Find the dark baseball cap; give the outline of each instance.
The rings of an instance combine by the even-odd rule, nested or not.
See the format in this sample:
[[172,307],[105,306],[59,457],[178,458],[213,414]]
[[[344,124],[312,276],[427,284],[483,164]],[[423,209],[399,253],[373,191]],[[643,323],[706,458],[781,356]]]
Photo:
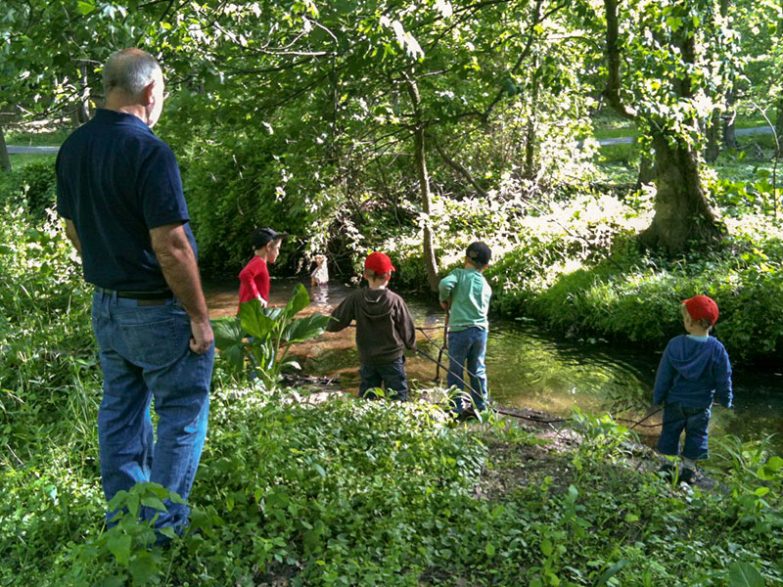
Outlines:
[[252,242],[254,249],[257,249],[263,247],[270,242],[287,237],[288,233],[280,233],[269,227],[263,227],[255,230],[252,236]]
[[491,250],[485,243],[478,241],[471,243],[467,248],[466,255],[475,265],[482,267],[488,264],[491,259]]

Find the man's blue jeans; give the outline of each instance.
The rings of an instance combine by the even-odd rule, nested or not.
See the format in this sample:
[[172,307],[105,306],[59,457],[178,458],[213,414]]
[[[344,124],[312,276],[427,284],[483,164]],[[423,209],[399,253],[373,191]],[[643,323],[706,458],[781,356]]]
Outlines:
[[[708,427],[711,414],[710,408],[695,408],[684,406],[679,403],[665,404],[663,415],[663,424],[657,447],[659,452],[665,455],[682,456],[693,460],[706,459],[708,455]],[[685,441],[681,452],[680,450],[680,437],[684,429],[685,433]]]
[[[462,390],[467,379],[463,373],[466,360],[471,389],[470,393],[471,401],[475,410],[480,411],[485,410],[488,397],[488,393],[485,360],[488,332],[484,328],[472,327],[461,331],[449,332],[448,337],[449,371],[447,377],[447,385]],[[465,407],[462,400],[458,397],[455,406],[455,411],[460,414]]]
[[[103,396],[98,415],[101,473],[106,500],[110,500],[121,490],[127,490],[139,482],[156,482],[184,498],[188,497],[199,462],[206,434],[209,405],[209,390],[214,358],[214,348],[202,355],[193,354],[188,345],[191,335],[190,318],[176,300],[148,302],[119,298],[115,294],[95,292],[93,299],[92,321],[100,352],[100,362],[104,375]],[[169,526],[180,532],[188,522],[189,507],[167,502],[168,512],[159,514],[156,528]],[[153,442],[153,428],[150,415],[152,398],[158,418],[157,437]],[[157,511],[144,509],[144,519],[152,519]]]
[[364,398],[371,399],[376,399],[376,394],[370,390],[380,388],[384,383],[389,398],[406,402],[409,398],[407,378],[404,365],[405,359],[404,356],[392,362],[380,365],[361,364],[360,371],[360,384],[359,395]]

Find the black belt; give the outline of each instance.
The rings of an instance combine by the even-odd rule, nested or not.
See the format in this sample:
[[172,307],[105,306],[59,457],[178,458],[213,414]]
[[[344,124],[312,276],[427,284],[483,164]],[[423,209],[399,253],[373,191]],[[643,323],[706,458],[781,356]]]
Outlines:
[[113,290],[96,286],[95,291],[99,293],[114,295],[120,298],[139,300],[152,300],[161,301],[173,298],[173,292],[169,289],[149,291],[131,291]]

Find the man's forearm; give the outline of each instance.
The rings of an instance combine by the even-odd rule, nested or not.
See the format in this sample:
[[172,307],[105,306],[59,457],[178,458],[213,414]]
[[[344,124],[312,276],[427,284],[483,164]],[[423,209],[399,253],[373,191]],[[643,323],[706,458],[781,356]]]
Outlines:
[[201,280],[195,255],[183,229],[179,226],[179,230],[175,229],[167,233],[161,232],[156,239],[153,231],[153,246],[165,279],[174,294],[194,321],[209,321],[208,311],[201,284]]
[[80,256],[82,253],[81,243],[77,232],[74,223],[70,220],[66,218],[65,225],[66,235],[76,249]]

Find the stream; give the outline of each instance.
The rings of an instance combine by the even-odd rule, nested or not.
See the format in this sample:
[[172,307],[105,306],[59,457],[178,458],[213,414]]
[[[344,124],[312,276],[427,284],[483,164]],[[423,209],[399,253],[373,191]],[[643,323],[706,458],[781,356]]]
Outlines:
[[[498,406],[539,410],[558,416],[568,416],[574,407],[593,414],[609,413],[630,426],[644,417],[651,396],[656,370],[663,348],[647,349],[643,346],[621,346],[594,339],[561,339],[536,327],[534,322],[503,320],[491,317],[486,363],[491,398]],[[734,370],[734,409],[730,411],[715,405],[710,426],[712,439],[727,431],[745,441],[772,435],[774,448],[783,455],[783,371],[756,370],[752,368]],[[291,351],[298,356],[306,374],[334,377],[342,390],[356,393],[359,385],[358,358],[354,343],[355,329],[348,328],[339,333],[327,333],[318,339],[298,346]],[[442,343],[444,313],[434,300],[404,296],[416,323],[418,346],[435,359]],[[205,285],[210,314],[213,318],[235,314],[237,307],[237,285]],[[409,352],[406,367],[412,390],[434,385],[436,366],[430,359]],[[312,311],[328,314],[352,289],[341,284],[331,283],[328,287],[310,288]],[[285,305],[297,280],[272,279],[271,305]],[[659,431],[660,413],[635,428],[646,444],[653,444]]]

